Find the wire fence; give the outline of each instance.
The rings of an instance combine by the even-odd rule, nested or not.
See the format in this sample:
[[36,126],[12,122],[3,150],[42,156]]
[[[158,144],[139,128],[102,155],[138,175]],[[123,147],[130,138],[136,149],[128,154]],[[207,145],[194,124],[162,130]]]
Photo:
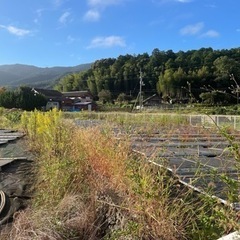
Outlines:
[[220,127],[229,127],[239,131],[240,129],[240,116],[232,115],[190,115],[189,118],[190,124],[193,126],[199,126],[212,127],[216,125]]
[[224,127],[229,127],[235,130],[240,131],[240,115],[217,115],[195,114],[186,114],[172,113],[146,112],[145,111],[141,112],[132,113],[126,112],[92,112],[80,113],[79,119],[84,120],[89,119],[112,121],[117,120],[123,124],[127,122],[128,123],[136,123],[140,124],[155,123],[163,121],[168,122],[177,121],[181,122],[182,121],[186,122],[192,126],[202,126],[210,128],[215,126]]

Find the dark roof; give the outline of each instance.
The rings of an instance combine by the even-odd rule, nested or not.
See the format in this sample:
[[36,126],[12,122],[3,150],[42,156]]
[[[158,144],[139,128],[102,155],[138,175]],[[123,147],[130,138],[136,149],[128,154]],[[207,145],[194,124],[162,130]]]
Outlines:
[[48,98],[60,98],[64,95],[62,93],[56,90],[44,89],[37,88],[33,88],[32,91],[34,91],[36,93],[41,94]]
[[61,93],[65,96],[63,97],[79,97],[83,98],[87,96],[89,96],[93,97],[91,93],[90,92],[86,90],[87,91],[75,91],[65,92]]

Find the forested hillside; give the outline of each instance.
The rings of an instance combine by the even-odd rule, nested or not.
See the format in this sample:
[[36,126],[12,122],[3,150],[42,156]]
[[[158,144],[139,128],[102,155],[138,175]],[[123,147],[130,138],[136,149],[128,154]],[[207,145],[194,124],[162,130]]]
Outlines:
[[186,99],[191,99],[191,101],[224,102],[235,101],[240,89],[237,82],[240,77],[240,48],[217,50],[210,48],[202,48],[198,50],[180,51],[176,53],[171,50],[165,51],[154,49],[151,55],[147,53],[132,55],[119,56],[118,58],[109,58],[96,61],[89,70],[83,72],[67,75],[59,80],[56,88],[61,91],[81,90],[88,89],[96,96],[103,90],[107,90],[111,92],[112,96],[115,98],[121,94],[136,96],[139,90],[139,85],[140,69],[142,73],[144,85],[143,90],[145,96],[149,96],[155,93],[166,99],[168,98],[177,100]]
[[91,64],[82,64],[77,66],[71,67],[50,67],[42,68],[34,66],[21,64],[12,64],[8,65],[0,65],[0,87],[14,88],[25,85],[26,86],[46,88],[51,88],[55,83],[55,81],[63,76],[72,72],[79,72],[83,70],[86,70],[90,68]]

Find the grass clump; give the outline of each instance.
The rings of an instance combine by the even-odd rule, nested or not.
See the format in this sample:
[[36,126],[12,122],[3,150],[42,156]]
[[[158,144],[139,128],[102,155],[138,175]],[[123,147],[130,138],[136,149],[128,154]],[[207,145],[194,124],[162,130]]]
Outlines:
[[163,239],[167,240],[196,239],[213,239],[227,231],[234,226],[234,214],[216,201],[201,197],[179,183],[178,179],[166,170],[150,163],[143,157],[132,152],[127,136],[124,141],[115,138],[109,126],[101,125],[97,127],[83,128],[77,127],[70,122],[63,119],[61,112],[54,110],[46,113],[38,112],[26,113],[22,114],[22,127],[27,134],[31,147],[36,154],[36,175],[35,190],[31,206],[27,209],[15,215],[11,231],[6,235],[6,239],[54,239],[58,240],[91,239]]
[[20,121],[21,117],[22,111],[18,109],[6,109],[2,107],[0,107],[0,128],[6,128],[17,129],[19,126]]

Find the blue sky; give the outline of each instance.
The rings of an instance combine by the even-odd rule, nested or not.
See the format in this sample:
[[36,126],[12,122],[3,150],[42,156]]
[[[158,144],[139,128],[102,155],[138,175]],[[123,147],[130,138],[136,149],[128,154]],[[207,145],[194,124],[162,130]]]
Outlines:
[[240,39],[240,19],[239,14],[240,0],[20,0],[0,0],[0,65],[17,63],[33,65],[41,67],[64,66],[73,66],[85,63],[89,63],[102,58],[116,57],[127,54],[141,54],[146,52],[150,54],[154,48],[165,51],[171,49],[175,52],[181,50],[185,51],[207,47],[215,49],[227,49],[239,47]]

